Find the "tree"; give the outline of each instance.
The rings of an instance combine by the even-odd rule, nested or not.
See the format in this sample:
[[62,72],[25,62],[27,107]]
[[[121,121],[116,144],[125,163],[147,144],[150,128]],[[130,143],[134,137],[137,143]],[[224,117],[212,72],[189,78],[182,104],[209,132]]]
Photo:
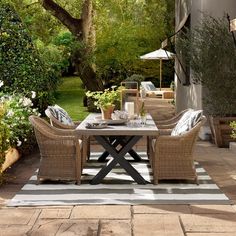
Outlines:
[[[171,25],[170,21],[173,22],[173,19],[167,13],[169,7],[164,0],[148,0],[144,1],[128,0],[99,0],[96,6],[95,24],[96,26],[96,47],[94,59],[96,63],[98,76],[102,77],[108,84],[112,82],[116,84],[125,79],[133,74],[140,74],[147,78],[153,78],[156,82],[159,75],[159,63],[156,61],[149,61],[147,62],[139,59],[140,55],[157,49],[165,38],[171,34],[170,31],[174,31],[174,25]],[[167,77],[167,68],[165,65],[164,72],[165,77]],[[173,79],[173,68],[169,74],[171,79]],[[174,1],[172,0],[172,5],[174,5]],[[163,82],[167,82],[166,78]]]
[[82,7],[81,14],[80,18],[75,18],[67,11],[58,4],[52,0],[41,0],[42,6],[61,22],[65,26],[66,26],[79,43],[79,46],[74,50],[73,55],[73,60],[74,62],[80,77],[84,84],[87,89],[93,91],[99,90],[103,90],[103,84],[101,78],[97,77],[95,72],[89,61],[89,55],[93,47],[94,38],[93,19],[92,21],[93,13],[93,7],[92,0],[84,0]]
[[[52,17],[59,14],[57,8],[53,5],[47,10],[43,10],[42,5],[50,2],[54,3],[61,8],[70,19],[77,19],[81,24],[87,22],[83,19],[85,4],[86,0],[55,0],[51,1],[27,0],[1,0],[4,1],[12,1],[31,34],[43,58],[44,62],[61,72],[67,72],[69,67],[71,72],[74,72],[74,65],[76,65],[78,70],[84,72],[90,72],[79,64],[84,63],[94,70],[90,81],[94,89],[89,90],[101,90],[96,88],[96,81],[102,81],[107,86],[113,83],[117,85],[120,81],[125,79],[133,74],[141,74],[150,79],[151,77],[156,83],[159,75],[159,64],[155,61],[148,63],[139,59],[139,56],[158,48],[163,40],[172,34],[174,30],[173,20],[174,16],[173,12],[174,4],[174,0],[143,0],[139,1],[135,0],[93,0],[93,5],[90,9],[91,15],[86,19],[90,26],[83,39],[83,27],[79,39],[75,37],[71,30],[57,17]],[[165,66],[163,73],[165,78],[164,83],[173,78],[173,65],[170,65],[170,69]],[[94,27],[96,30],[96,45],[95,42],[95,34]],[[84,81],[83,76],[80,78]]]

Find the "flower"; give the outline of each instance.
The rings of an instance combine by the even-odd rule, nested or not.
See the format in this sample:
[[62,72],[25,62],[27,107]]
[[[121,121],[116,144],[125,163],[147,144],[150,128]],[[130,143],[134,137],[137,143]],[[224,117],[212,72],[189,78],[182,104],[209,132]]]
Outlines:
[[30,99],[26,97],[24,97],[22,102],[23,106],[26,106],[24,107],[28,106],[32,106],[33,104],[31,100],[32,99]]
[[94,105],[98,107],[96,108],[106,108],[110,106],[115,104],[115,102],[120,101],[121,98],[120,93],[120,89],[119,87],[116,91],[114,86],[112,86],[112,89],[106,89],[103,91],[96,91],[92,92],[90,91],[86,92],[86,96],[89,97],[93,98],[95,100]]
[[0,80],[0,86],[1,88],[4,84],[4,82]]
[[21,146],[22,142],[19,140],[17,140],[17,147]]
[[[12,147],[23,147],[26,142],[30,140],[30,137],[33,133],[32,127],[28,119],[29,115],[39,115],[37,108],[32,108],[33,103],[30,98],[25,97],[21,94],[17,94],[15,93],[12,95],[1,93],[0,94],[0,137],[6,137],[4,141],[7,147],[11,146]],[[9,140],[8,142],[5,140]]]
[[35,91],[31,91],[32,95],[31,97],[33,100],[36,96],[36,92]]

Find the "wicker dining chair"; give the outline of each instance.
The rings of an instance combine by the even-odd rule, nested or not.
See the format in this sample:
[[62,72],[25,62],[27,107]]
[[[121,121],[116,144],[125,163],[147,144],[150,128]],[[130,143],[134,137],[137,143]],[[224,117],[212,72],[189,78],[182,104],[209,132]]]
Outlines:
[[194,180],[198,185],[198,180],[195,168],[193,156],[193,152],[198,136],[199,131],[201,127],[206,121],[205,116],[202,116],[201,120],[190,130],[183,134],[178,136],[164,135],[156,136],[156,140],[152,140],[152,144],[150,150],[150,161],[152,168],[153,172],[154,184],[158,184],[158,181],[164,179],[181,179]]
[[187,112],[191,110],[191,109],[188,108],[188,109],[183,110],[171,118],[170,119],[162,120],[157,121],[157,127],[160,129],[170,129],[174,127],[183,115]]
[[[77,128],[76,127],[82,122],[80,121],[73,121],[72,125],[64,124],[56,118],[53,114],[52,109],[51,110],[49,106],[45,111],[46,116],[49,118],[50,122],[51,125],[58,128],[63,129],[68,129],[72,130]],[[82,136],[81,138],[83,142],[83,148],[82,153],[83,151],[82,158],[82,167],[84,166],[87,160],[89,160],[90,154],[90,137]]]
[[52,126],[45,120],[37,116],[29,116],[29,120],[34,128],[35,135],[36,137],[40,152],[40,163],[39,170],[37,176],[37,182],[39,183],[41,179],[62,180],[71,180],[76,181],[77,184],[80,184],[81,180],[81,174],[82,170],[81,161],[82,140],[76,135],[75,130],[69,130],[59,129]]

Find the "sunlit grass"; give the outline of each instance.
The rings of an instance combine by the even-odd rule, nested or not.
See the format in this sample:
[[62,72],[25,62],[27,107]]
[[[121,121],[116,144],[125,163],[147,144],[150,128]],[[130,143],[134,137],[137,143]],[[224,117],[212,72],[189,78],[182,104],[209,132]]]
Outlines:
[[83,106],[83,98],[85,93],[83,88],[82,83],[79,77],[73,76],[75,77],[65,77],[62,79],[62,83],[58,89],[56,103],[60,106],[66,110],[73,120],[82,120],[87,116],[88,112],[87,113],[87,108]]

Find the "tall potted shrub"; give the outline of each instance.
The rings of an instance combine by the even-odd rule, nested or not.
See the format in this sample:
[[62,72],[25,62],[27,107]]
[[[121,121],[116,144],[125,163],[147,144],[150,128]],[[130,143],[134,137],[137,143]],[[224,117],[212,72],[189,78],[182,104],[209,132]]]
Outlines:
[[228,28],[228,22],[226,17],[220,18],[214,18],[210,16],[204,16],[201,22],[195,28],[190,31],[189,30],[177,40],[177,51],[182,51],[184,57],[189,61],[193,74],[192,83],[201,83],[203,87],[203,92],[204,96],[203,101],[203,105],[204,111],[208,114],[213,138],[218,147],[228,147],[229,143],[232,139],[230,136],[232,129],[229,125],[230,121],[236,120],[236,88],[235,84],[236,80],[236,48],[231,34]]

